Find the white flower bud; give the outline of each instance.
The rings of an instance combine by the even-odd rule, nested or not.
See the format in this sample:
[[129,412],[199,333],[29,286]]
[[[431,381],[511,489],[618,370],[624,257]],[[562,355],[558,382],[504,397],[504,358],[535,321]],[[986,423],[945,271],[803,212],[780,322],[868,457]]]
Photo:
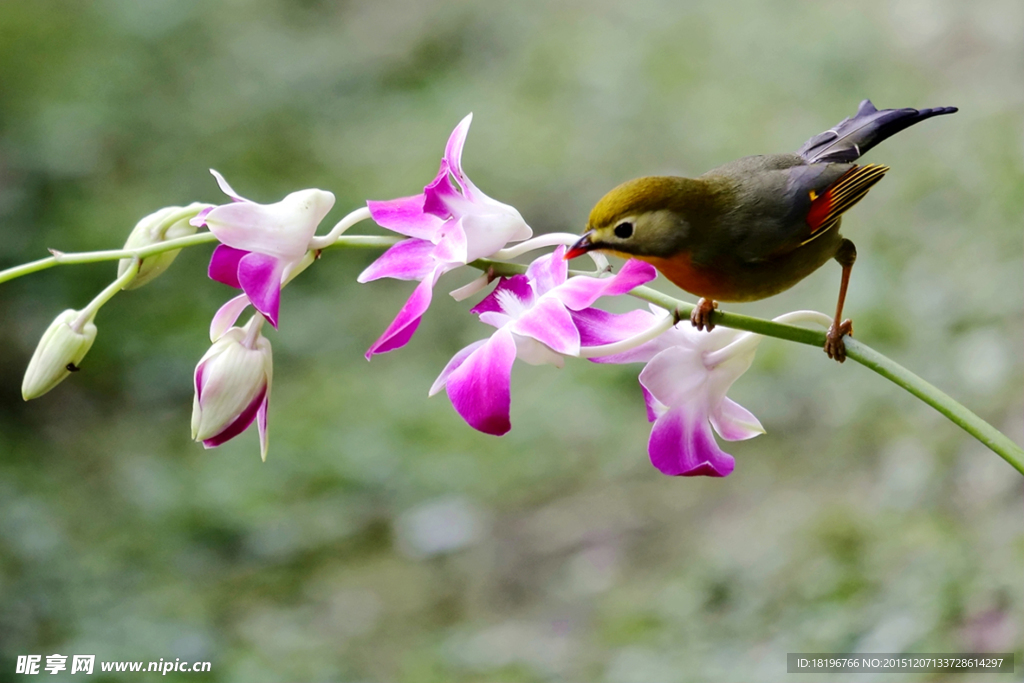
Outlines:
[[[124,249],[136,249],[194,234],[198,229],[188,222],[209,204],[193,203],[186,207],[167,207],[145,217],[138,222],[125,243]],[[181,249],[150,256],[142,261],[138,275],[124,289],[133,289],[148,283],[163,273],[172,263]],[[120,259],[118,276],[123,276],[133,262],[131,258]]]
[[261,335],[250,341],[248,325],[246,329],[234,327],[226,331],[211,347],[199,362],[195,372],[195,394],[192,418],[192,435],[194,440],[203,442],[206,447],[215,447],[244,431],[256,419],[260,433],[262,456],[266,457],[266,413],[272,377],[271,342]]
[[22,391],[23,398],[27,401],[44,395],[66,378],[72,372],[78,370],[78,366],[94,342],[97,332],[95,324],[91,322],[84,323],[81,331],[77,331],[71,326],[79,315],[78,311],[70,309],[60,314],[51,324],[42,337],[30,361],[23,380]]

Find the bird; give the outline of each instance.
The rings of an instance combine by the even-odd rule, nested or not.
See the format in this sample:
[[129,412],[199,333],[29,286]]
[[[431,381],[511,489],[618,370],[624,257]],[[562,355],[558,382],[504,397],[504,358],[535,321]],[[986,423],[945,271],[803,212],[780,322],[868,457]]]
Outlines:
[[825,353],[841,363],[847,358],[843,338],[854,333],[851,319],[841,319],[850,276],[857,253],[854,243],[840,234],[841,218],[890,170],[886,165],[856,163],[869,149],[908,127],[929,118],[956,112],[957,107],[878,109],[867,98],[861,102],[855,115],[810,139],[795,153],[749,156],[724,164],[698,177],[648,176],[627,181],[610,190],[592,208],[584,234],[564,253],[567,260],[595,250],[648,262],[676,286],[700,298],[691,315],[691,322],[698,330],[714,328],[713,314],[720,302],[747,302],[763,299],[787,290],[834,258],[842,268],[836,313],[826,336]]

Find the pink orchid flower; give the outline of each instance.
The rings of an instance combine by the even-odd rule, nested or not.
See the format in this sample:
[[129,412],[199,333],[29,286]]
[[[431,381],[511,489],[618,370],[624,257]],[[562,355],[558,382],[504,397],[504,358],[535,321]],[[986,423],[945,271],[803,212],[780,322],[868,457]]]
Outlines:
[[[749,439],[765,432],[754,414],[725,396],[728,389],[751,366],[760,336],[720,327],[709,333],[697,331],[685,320],[653,340],[621,354],[591,359],[595,362],[612,363],[647,362],[639,377],[647,408],[648,418],[653,424],[648,449],[652,464],[665,475],[726,477],[735,467],[734,458],[719,447],[712,432],[712,428],[724,439],[732,441]],[[659,318],[658,314],[635,310],[628,318],[622,316],[616,326],[591,325],[584,329],[584,342],[588,345],[608,344],[632,336],[649,327]]]
[[485,195],[468,178],[462,170],[461,156],[472,118],[471,113],[461,121],[449,138],[438,174],[418,195],[387,201],[369,201],[367,205],[374,221],[383,227],[410,238],[390,248],[357,278],[362,283],[385,277],[420,282],[392,323],[366,353],[366,357],[400,348],[411,339],[432,299],[432,289],[442,274],[480,258],[488,257],[501,249],[510,241],[530,239],[532,231],[517,210]]
[[563,258],[565,247],[559,247],[553,253],[537,259],[530,265],[526,274],[502,279],[496,288],[471,311],[479,315],[481,321],[498,329],[492,336],[469,345],[456,354],[444,369],[430,390],[430,396],[445,388],[455,409],[472,427],[488,434],[501,435],[510,430],[510,381],[513,362],[517,358],[534,365],[551,364],[561,368],[565,356],[579,356],[582,343],[580,328],[600,323],[613,324],[615,315],[589,307],[600,297],[623,294],[653,279],[657,272],[648,264],[634,260],[629,260],[615,276],[606,278],[576,277],[567,280],[567,263]]
[[[302,261],[319,224],[334,205],[335,198],[332,193],[314,188],[291,193],[277,203],[265,205],[250,201],[238,195],[218,172],[210,169],[222,191],[232,199],[232,203],[213,207],[200,212],[190,223],[197,226],[207,226],[221,243],[214,251],[209,266],[209,278],[244,291],[244,297],[237,297],[226,304],[234,314],[231,323],[249,302],[276,328],[278,321],[281,287],[291,271]],[[222,310],[217,316],[229,316]]]
[[270,341],[260,334],[262,320],[255,317],[244,328],[232,327],[219,336],[197,365],[194,378],[195,390],[192,419],[192,435],[194,440],[201,441],[206,448],[216,447],[240,434],[256,420],[260,438],[262,459],[266,459],[268,443],[267,434],[267,414],[272,382],[272,358]]

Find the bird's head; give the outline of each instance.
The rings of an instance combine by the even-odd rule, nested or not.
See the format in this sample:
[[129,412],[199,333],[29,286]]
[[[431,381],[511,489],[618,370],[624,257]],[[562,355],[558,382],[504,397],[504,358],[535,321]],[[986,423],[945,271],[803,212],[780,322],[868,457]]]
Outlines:
[[594,250],[608,251],[624,257],[668,257],[686,248],[690,230],[689,215],[700,203],[701,182],[684,178],[662,176],[639,178],[625,182],[607,193],[592,209],[584,235],[564,254],[567,260]]

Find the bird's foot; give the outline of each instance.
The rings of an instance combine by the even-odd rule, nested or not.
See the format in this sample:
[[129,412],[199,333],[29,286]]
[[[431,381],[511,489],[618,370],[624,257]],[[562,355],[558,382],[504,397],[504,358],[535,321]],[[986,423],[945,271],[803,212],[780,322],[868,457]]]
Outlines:
[[690,319],[693,326],[700,330],[707,329],[709,332],[714,329],[714,325],[711,321],[711,317],[713,313],[718,306],[718,303],[710,299],[701,297],[696,306],[691,312]]
[[853,327],[851,319],[847,319],[837,326],[835,322],[831,324],[827,333],[824,349],[829,357],[841,363],[845,362],[846,356],[846,351],[843,337],[847,335],[853,337]]

